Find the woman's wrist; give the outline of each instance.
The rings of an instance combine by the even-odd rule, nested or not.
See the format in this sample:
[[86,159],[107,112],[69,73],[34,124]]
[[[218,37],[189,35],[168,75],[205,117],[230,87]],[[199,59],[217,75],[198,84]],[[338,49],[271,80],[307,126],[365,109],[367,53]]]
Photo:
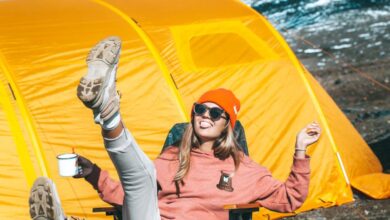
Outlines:
[[298,151],[306,151],[306,146],[305,145],[300,143],[296,143],[295,146],[295,150]]
[[301,147],[298,143],[295,147],[295,152],[294,156],[297,158],[305,158],[306,152],[306,147],[302,146]]

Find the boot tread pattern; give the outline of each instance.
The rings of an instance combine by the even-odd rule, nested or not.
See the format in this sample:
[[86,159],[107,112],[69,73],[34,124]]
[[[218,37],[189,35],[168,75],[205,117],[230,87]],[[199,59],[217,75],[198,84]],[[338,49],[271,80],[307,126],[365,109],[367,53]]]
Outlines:
[[[86,61],[88,63],[96,61],[100,61],[105,63],[112,68],[118,63],[119,58],[119,54],[121,47],[121,40],[117,37],[110,37],[103,40],[98,43],[92,48],[87,57]],[[99,93],[103,88],[103,83],[108,74],[100,78],[82,77],[77,88],[77,95],[81,101],[83,101],[87,106],[91,106],[93,101],[99,99]]]
[[30,215],[33,220],[39,220],[43,219],[50,220],[55,220],[55,208],[53,204],[52,195],[51,189],[48,182],[42,181],[36,181],[36,182],[31,190],[31,192],[29,200],[30,211]]

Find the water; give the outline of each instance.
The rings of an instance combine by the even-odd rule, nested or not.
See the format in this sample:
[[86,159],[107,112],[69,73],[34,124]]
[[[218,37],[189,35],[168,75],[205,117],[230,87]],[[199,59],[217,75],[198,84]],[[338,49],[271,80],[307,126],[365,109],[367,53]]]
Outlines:
[[245,1],[255,9],[267,17],[272,23],[277,24],[277,27],[281,27],[289,29],[303,28],[303,27],[314,24],[322,24],[327,23],[327,19],[332,15],[346,13],[344,12],[356,11],[355,15],[359,16],[359,12],[364,12],[371,13],[374,17],[388,14],[389,12],[390,1],[386,0],[305,0],[262,0],[258,1],[252,0],[254,1]]

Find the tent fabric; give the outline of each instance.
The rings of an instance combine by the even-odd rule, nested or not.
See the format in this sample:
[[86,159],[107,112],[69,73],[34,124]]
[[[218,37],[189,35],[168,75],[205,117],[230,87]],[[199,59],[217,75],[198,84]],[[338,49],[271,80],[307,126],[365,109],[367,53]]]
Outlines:
[[[356,188],[360,191],[368,195],[372,195],[373,198],[380,199],[386,199],[390,198],[390,175],[385,175],[382,173],[370,173],[370,174],[359,176],[351,180],[352,184]],[[371,184],[366,184],[369,182]]]
[[[35,171],[29,168],[31,165],[31,161],[25,161],[24,164],[19,163],[20,154],[26,156],[29,152],[24,151],[23,147],[27,147],[23,137],[23,130],[18,126],[14,126],[10,127],[9,124],[14,123],[12,124],[17,125],[19,114],[13,110],[14,103],[8,99],[9,95],[3,84],[4,80],[2,73],[1,72],[0,79],[2,83],[0,85],[0,140],[2,153],[0,155],[0,168],[2,171],[0,189],[1,219],[13,219],[14,216],[26,216],[26,209],[28,212],[28,193],[27,176],[28,171],[33,172]],[[22,141],[18,142],[22,144],[18,148],[14,140],[14,135]],[[7,118],[12,119],[12,121],[7,120]],[[31,158],[28,154],[26,158]]]
[[[125,123],[150,159],[156,158],[162,148],[166,135],[173,124],[186,121],[193,102],[207,90],[223,87],[233,90],[243,105],[238,117],[245,129],[251,158],[271,170],[275,177],[284,180],[288,175],[292,161],[296,133],[305,125],[317,119],[324,131],[320,141],[309,149],[312,173],[308,199],[296,213],[322,207],[337,205],[353,201],[349,180],[354,186],[370,196],[388,195],[388,175],[382,174],[382,168],[378,160],[358,133],[325,91],[302,66],[282,38],[263,17],[240,2],[231,0],[154,1],[150,0],[112,1],[81,1],[77,0],[39,1],[0,1],[0,67],[1,91],[0,120],[1,166],[3,173],[0,177],[0,219],[29,219],[27,201],[30,186],[36,176],[47,175],[56,183],[66,213],[90,219],[111,219],[101,214],[92,213],[92,208],[106,206],[85,180],[60,177],[57,170],[56,155],[72,151],[72,149],[108,170],[117,179],[116,172],[103,146],[99,127],[93,124],[92,115],[76,97],[76,87],[81,76],[86,72],[85,57],[91,47],[100,40],[111,35],[119,36],[123,42],[118,74],[118,89],[122,92],[121,113]],[[282,217],[286,215],[262,209],[253,219]],[[375,180],[381,187],[373,188],[365,187]],[[374,173],[372,178],[358,179]]]

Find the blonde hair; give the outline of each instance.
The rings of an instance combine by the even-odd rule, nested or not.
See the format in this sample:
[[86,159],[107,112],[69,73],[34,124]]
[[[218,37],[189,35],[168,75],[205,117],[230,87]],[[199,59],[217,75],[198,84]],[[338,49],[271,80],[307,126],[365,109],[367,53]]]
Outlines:
[[[197,148],[200,146],[200,142],[194,131],[193,125],[194,124],[190,123],[184,132],[182,140],[179,146],[179,152],[178,156],[179,160],[179,165],[178,170],[174,178],[178,196],[180,193],[178,187],[179,183],[183,183],[183,179],[189,171],[190,167],[190,154],[192,148]],[[222,132],[213,145],[214,152],[214,156],[222,160],[226,160],[230,155],[233,158],[235,167],[235,172],[238,168],[243,154],[239,146],[236,141],[233,130],[229,122],[226,127]]]

